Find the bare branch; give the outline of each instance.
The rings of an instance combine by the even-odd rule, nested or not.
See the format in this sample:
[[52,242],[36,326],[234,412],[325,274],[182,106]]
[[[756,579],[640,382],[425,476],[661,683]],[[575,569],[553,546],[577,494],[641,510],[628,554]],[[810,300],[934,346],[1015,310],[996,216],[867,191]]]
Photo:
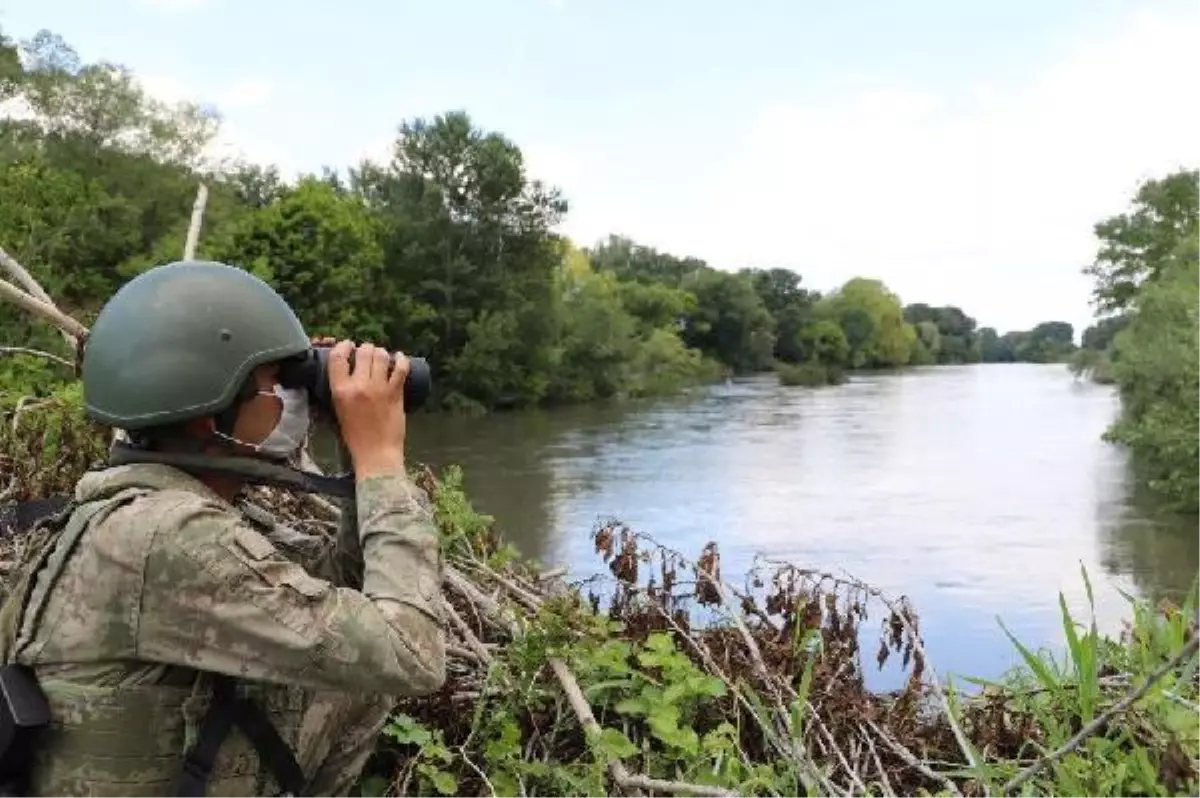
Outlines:
[[59,329],[73,337],[76,341],[86,339],[88,332],[87,328],[61,311],[51,303],[47,303],[23,291],[5,280],[0,280],[0,297],[7,299],[15,304],[53,324]]
[[12,355],[17,354],[34,356],[53,361],[70,369],[74,369],[74,364],[67,360],[54,354],[33,348],[9,346],[0,346],[0,355]]
[[189,260],[194,259],[204,214],[208,194],[206,184],[200,183],[192,211],[192,214],[183,252],[183,260]]
[[[51,297],[30,273],[14,258],[0,247],[0,266],[13,277],[18,287],[23,289],[30,296],[48,305],[57,310],[57,306]],[[67,344],[73,351],[78,348],[79,336],[57,325]]]

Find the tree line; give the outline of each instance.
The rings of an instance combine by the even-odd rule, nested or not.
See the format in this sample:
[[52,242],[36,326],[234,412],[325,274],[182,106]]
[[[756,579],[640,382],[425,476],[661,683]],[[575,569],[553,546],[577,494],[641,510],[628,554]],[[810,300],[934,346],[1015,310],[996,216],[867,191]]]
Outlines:
[[[716,269],[696,257],[679,257],[616,235],[582,248],[554,231],[569,209],[562,192],[528,175],[520,147],[500,133],[478,129],[464,111],[401,123],[390,159],[284,180],[276,167],[204,157],[221,124],[217,110],[190,103],[167,104],[147,95],[130,69],[108,62],[85,63],[63,39],[44,30],[20,44],[0,35],[0,99],[23,110],[0,122],[0,245],[29,269],[54,298],[85,323],[124,281],[151,266],[180,259],[197,184],[204,181],[210,193],[197,256],[235,264],[260,276],[281,291],[313,333],[373,340],[429,358],[435,377],[434,405],[451,409],[488,409],[662,394],[721,377],[777,369],[785,382],[837,383],[846,371],[935,364],[1065,361],[1075,349],[1072,325],[1057,320],[1002,335],[954,307],[907,304],[876,278],[854,277],[827,294],[806,288],[799,273],[783,268]],[[4,384],[28,393],[43,391],[69,376],[27,356],[0,359]],[[8,312],[0,322],[0,340],[12,345],[60,353],[62,343],[45,324]]]
[[1078,374],[1090,373],[1097,381],[1115,383],[1121,398],[1121,413],[1105,436],[1128,449],[1141,486],[1181,511],[1195,513],[1200,507],[1200,169],[1181,169],[1162,177],[1145,181],[1136,192],[1129,210],[1097,223],[1094,230],[1099,246],[1094,262],[1083,270],[1094,280],[1093,301],[1098,313],[1097,322],[1083,331],[1081,349],[1073,356],[1072,367]]

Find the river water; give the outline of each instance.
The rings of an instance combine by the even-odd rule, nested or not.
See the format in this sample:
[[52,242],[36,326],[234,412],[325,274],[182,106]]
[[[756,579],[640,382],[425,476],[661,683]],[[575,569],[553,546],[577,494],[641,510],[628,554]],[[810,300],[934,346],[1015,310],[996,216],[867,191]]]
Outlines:
[[1099,439],[1119,407],[1113,389],[1075,380],[1062,365],[1005,364],[915,369],[896,374],[860,375],[841,386],[816,389],[779,386],[771,375],[708,388],[681,398],[467,418],[417,413],[409,421],[409,458],[439,468],[455,462],[463,467],[467,491],[477,508],[494,516],[504,535],[526,554],[548,565],[566,565],[577,578],[607,571],[589,536],[597,520],[612,516],[693,558],[709,540],[719,543],[724,577],[736,583],[757,552],[825,571],[846,572],[894,595],[908,595],[920,615],[926,647],[938,671],[994,678],[1018,659],[997,621],[998,617],[1025,644],[1061,649],[1063,636],[1057,593],[1062,590],[1074,612],[1088,616],[1081,564],[1092,578],[1098,622],[1105,631],[1118,629],[1129,605],[1117,590],[1176,597],[1198,571],[1196,519],[1164,518],[1134,501],[1123,453]]

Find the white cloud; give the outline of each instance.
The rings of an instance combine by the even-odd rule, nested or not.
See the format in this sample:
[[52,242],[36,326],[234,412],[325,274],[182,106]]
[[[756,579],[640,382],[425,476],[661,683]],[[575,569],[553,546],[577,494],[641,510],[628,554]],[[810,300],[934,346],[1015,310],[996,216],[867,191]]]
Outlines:
[[833,80],[820,97],[801,102],[782,100],[734,133],[729,151],[713,155],[714,165],[681,202],[653,206],[609,207],[617,216],[580,218],[568,226],[587,239],[621,227],[671,251],[698,254],[721,266],[785,265],[797,268],[815,288],[832,288],[854,274],[878,275],[906,300],[957,303],[986,323],[1017,327],[1056,317],[1084,325],[1092,315],[1086,301],[1091,286],[1078,270],[1094,255],[1093,223],[1125,208],[1139,180],[1200,161],[1200,108],[1190,99],[1199,66],[1194,43],[1200,36],[1200,8],[1191,6],[1174,13],[1139,8],[1114,29],[1068,41],[1055,57],[1023,83],[994,80],[954,95],[886,82],[848,92],[845,81]]

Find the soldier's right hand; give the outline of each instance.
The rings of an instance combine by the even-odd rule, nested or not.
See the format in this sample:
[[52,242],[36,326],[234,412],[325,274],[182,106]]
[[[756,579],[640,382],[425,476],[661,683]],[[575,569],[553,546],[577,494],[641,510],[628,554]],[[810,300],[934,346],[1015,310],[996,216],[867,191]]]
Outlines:
[[[408,357],[398,354],[390,377],[388,371],[391,352],[366,342],[356,348],[351,341],[343,340],[337,343],[330,352],[328,370],[330,388],[343,442],[352,457],[357,478],[388,474],[403,474],[406,421],[403,403],[404,384],[409,368]],[[355,362],[352,369],[348,357],[353,350]]]

